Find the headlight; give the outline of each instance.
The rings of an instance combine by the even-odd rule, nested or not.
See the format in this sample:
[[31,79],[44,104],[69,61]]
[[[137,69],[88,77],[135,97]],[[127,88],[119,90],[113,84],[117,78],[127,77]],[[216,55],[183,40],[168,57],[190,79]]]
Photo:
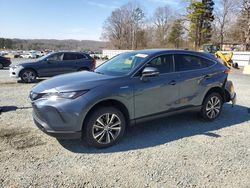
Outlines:
[[43,98],[47,98],[53,100],[59,99],[60,98],[71,99],[75,99],[84,94],[89,91],[87,90],[83,90],[85,91],[81,91],[65,92],[58,92],[48,93],[44,95],[43,94]]

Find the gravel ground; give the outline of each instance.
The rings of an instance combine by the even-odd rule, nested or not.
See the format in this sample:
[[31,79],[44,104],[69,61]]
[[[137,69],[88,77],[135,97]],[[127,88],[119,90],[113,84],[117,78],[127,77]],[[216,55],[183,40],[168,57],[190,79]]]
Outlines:
[[232,108],[230,104],[226,104],[222,113],[217,121],[210,123],[199,120],[194,113],[180,115],[146,123],[129,129],[124,138],[119,144],[107,149],[100,150],[89,148],[80,141],[59,141],[44,134],[34,125],[31,115],[32,109],[27,97],[30,90],[34,84],[22,84],[8,77],[8,70],[0,70],[0,106],[4,106],[4,111],[0,116],[0,187],[250,187],[250,116],[248,108],[250,107],[250,76],[242,75],[238,70],[229,76],[234,83],[238,96],[238,104]]

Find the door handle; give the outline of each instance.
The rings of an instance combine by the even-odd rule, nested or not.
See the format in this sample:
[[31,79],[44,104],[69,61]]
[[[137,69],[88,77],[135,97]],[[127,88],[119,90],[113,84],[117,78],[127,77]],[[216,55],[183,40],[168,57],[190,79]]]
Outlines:
[[176,81],[174,80],[171,81],[167,84],[172,85],[176,85]]

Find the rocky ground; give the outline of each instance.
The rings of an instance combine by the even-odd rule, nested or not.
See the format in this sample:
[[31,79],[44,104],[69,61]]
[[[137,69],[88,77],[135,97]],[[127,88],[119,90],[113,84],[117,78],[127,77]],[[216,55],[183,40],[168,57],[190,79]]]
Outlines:
[[4,108],[0,118],[0,187],[238,187],[250,187],[250,95],[250,76],[242,75],[238,70],[230,75],[238,95],[238,101],[236,106],[232,108],[230,104],[226,104],[220,118],[214,122],[203,122],[193,113],[180,115],[146,123],[129,129],[121,142],[111,148],[99,150],[88,147],[80,141],[59,141],[44,134],[34,125],[31,115],[31,106],[28,99],[28,94],[34,84],[21,84],[8,77],[8,70],[0,70],[0,106]]

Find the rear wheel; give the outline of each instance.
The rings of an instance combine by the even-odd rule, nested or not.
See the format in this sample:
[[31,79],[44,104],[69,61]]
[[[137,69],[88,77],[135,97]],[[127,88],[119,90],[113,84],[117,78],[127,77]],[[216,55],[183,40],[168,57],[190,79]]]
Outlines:
[[115,144],[116,143],[121,139],[124,133],[125,129],[125,124],[126,124],[124,116],[121,111],[113,107],[101,107],[90,114],[85,124],[84,131],[85,138],[88,145],[98,148],[103,148],[108,147]]
[[222,110],[223,101],[221,95],[218,93],[210,93],[205,99],[203,103],[202,109],[201,111],[201,115],[205,120],[212,121],[219,117],[220,114]]
[[31,83],[35,82],[37,76],[36,72],[30,69],[25,69],[27,70],[23,70],[20,74],[20,76],[23,82],[27,83]]
[[3,69],[4,68],[2,63],[0,63],[0,69]]

